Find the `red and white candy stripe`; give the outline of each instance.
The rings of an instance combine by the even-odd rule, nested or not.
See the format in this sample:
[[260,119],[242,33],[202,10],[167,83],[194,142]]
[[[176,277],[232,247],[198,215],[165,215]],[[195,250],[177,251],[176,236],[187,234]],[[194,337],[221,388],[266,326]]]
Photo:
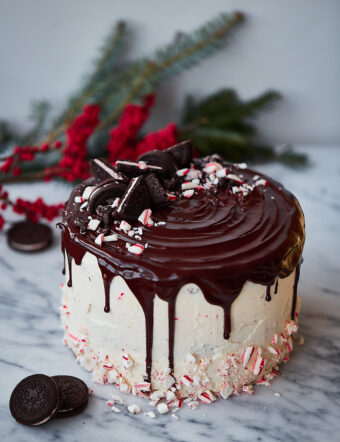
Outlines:
[[134,244],[132,245],[128,245],[127,248],[129,252],[135,254],[135,255],[139,255],[143,253],[145,247],[140,244]]
[[245,349],[242,355],[242,364],[244,368],[246,367],[254,351],[254,347],[252,346],[250,346]]
[[261,373],[266,362],[266,359],[264,358],[260,355],[259,354],[254,362],[252,369],[252,373],[257,376],[258,375]]
[[139,221],[144,225],[148,225],[149,221],[150,219],[151,221],[152,212],[153,211],[149,208],[143,211],[138,218],[138,222]]

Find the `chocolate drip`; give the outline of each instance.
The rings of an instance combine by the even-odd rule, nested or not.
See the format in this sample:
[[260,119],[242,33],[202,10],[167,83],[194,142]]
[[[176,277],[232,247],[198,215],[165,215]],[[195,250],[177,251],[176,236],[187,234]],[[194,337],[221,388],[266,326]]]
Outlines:
[[274,291],[274,294],[277,294],[278,290],[278,282],[279,278],[277,277],[276,279]]
[[[142,243],[148,243],[148,247],[142,255],[133,255],[126,249],[126,243],[134,240],[120,233],[118,242],[98,244],[94,243],[97,233],[89,231],[82,236],[74,218],[83,217],[85,222],[89,213],[85,211],[81,212],[73,205],[74,197],[82,194],[84,186],[80,185],[72,193],[64,213],[63,234],[63,246],[70,266],[72,257],[78,266],[85,253],[89,252],[96,256],[102,272],[105,290],[105,312],[110,310],[110,284],[114,276],[122,276],[143,309],[146,327],[146,378],[151,381],[154,311],[154,298],[156,294],[168,304],[169,332],[169,367],[173,370],[174,361],[175,321],[176,298],[182,286],[188,283],[194,283],[200,288],[207,302],[224,309],[224,338],[229,339],[231,328],[230,307],[241,291],[245,282],[249,281],[267,286],[266,301],[271,300],[270,290],[276,279],[275,294],[277,290],[277,277],[285,278],[293,272],[301,257],[304,239],[304,220],[302,212],[295,198],[279,184],[269,180],[268,186],[262,190],[257,186],[242,200],[224,189],[202,190],[189,199],[179,197],[167,206],[158,208],[153,214],[154,223],[163,222],[161,226],[144,228]],[[292,313],[294,318],[299,271],[297,267],[295,280]],[[241,170],[245,181],[251,180],[255,172],[248,170]],[[228,172],[240,173],[228,163]]]
[[174,344],[175,322],[175,308],[176,298],[174,298],[168,303],[168,307],[169,339],[169,368],[170,368],[172,373],[173,373],[174,367]]
[[291,319],[294,320],[295,320],[295,314],[297,298],[297,291],[300,274],[301,261],[300,261],[297,266],[295,272],[295,277],[293,289],[292,309],[291,314]]
[[67,254],[68,271],[69,277],[67,284],[68,287],[72,287],[72,255],[71,256],[68,252]]
[[111,283],[115,273],[109,272],[106,263],[100,258],[98,258],[98,264],[101,271],[103,280],[105,296],[105,303],[104,310],[106,313],[110,312],[110,293]]

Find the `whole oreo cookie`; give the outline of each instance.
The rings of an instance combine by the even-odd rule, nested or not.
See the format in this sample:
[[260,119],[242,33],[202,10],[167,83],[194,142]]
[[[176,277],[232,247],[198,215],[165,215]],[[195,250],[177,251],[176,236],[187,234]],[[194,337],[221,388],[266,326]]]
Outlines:
[[191,140],[187,140],[170,147],[167,151],[175,160],[180,168],[184,168],[189,166],[192,160],[193,155],[193,151],[192,144]]
[[152,150],[141,155],[138,159],[138,161],[143,161],[147,163],[147,165],[162,167],[165,171],[165,176],[171,176],[175,173],[178,168],[175,159],[166,151],[162,151]]
[[42,374],[36,374],[23,379],[14,389],[10,398],[10,410],[13,417],[21,424],[31,426],[36,426],[45,423],[54,416],[58,409],[61,397],[59,390],[55,382],[49,377]]
[[80,413],[86,408],[88,401],[88,396],[89,394],[87,385],[81,380],[75,377],[71,376],[61,375],[50,377],[57,385],[60,391],[61,397],[61,401],[57,413],[55,417],[68,417],[73,416]]
[[42,250],[46,248],[51,244],[52,240],[52,235],[50,227],[44,224],[27,221],[14,223],[7,233],[7,240],[10,247],[16,250],[23,252],[34,252]]
[[127,185],[121,181],[113,179],[109,179],[97,185],[91,194],[88,201],[88,209],[91,214],[95,213],[98,206],[103,205],[110,199],[118,197],[122,197],[127,187]]

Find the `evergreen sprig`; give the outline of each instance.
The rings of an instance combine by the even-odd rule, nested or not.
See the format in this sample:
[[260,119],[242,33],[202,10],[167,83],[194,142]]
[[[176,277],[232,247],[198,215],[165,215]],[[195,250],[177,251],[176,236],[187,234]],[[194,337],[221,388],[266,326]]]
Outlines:
[[[101,49],[91,73],[84,77],[79,88],[67,101],[65,107],[53,121],[49,121],[50,105],[45,101],[34,103],[32,110],[33,127],[25,134],[16,134],[5,121],[0,121],[0,152],[14,145],[34,145],[49,144],[58,139],[65,140],[65,130],[87,103],[96,103],[101,107],[100,123],[97,127],[89,147],[89,157],[104,155],[109,130],[118,120],[126,105],[131,102],[139,102],[146,95],[154,92],[159,85],[168,79],[197,64],[226,45],[229,41],[234,29],[238,28],[244,18],[242,13],[236,12],[229,14],[222,14],[191,33],[178,33],[171,43],[155,51],[153,55],[134,61],[126,62],[123,54],[128,34],[125,22],[119,22],[111,31]],[[224,89],[199,101],[190,95],[186,100],[180,131],[182,138],[191,138],[198,149],[203,153],[219,152],[232,161],[278,159],[289,164],[303,163],[306,158],[297,156],[290,150],[279,154],[270,146],[262,146],[255,143],[254,138],[256,129],[252,120],[259,112],[271,109],[281,96],[276,91],[268,91],[251,100],[242,101],[233,89]],[[58,153],[41,154],[35,162],[22,164],[23,174],[19,177],[8,177],[14,180],[23,180],[34,176],[46,166],[54,166],[58,161]]]
[[255,140],[256,130],[253,120],[259,113],[270,110],[274,107],[281,97],[279,93],[273,90],[269,90],[250,100],[241,100],[234,89],[223,89],[200,100],[196,100],[190,94],[186,99],[182,118],[181,135],[183,139],[191,138],[198,150],[203,154],[219,153],[227,159],[234,162],[245,161],[256,162],[278,160],[290,165],[302,165],[306,163],[306,156],[296,154],[291,150],[279,153],[271,146],[261,145]]
[[154,91],[160,83],[180,73],[184,70],[195,65],[224,46],[228,41],[227,36],[243,21],[243,15],[238,12],[230,14],[222,14],[190,34],[182,34],[176,37],[172,43],[155,51],[154,55],[149,58],[143,58],[133,62],[123,63],[120,58],[127,36],[126,26],[124,22],[119,22],[107,39],[101,51],[101,55],[96,62],[93,73],[87,76],[82,87],[69,100],[65,109],[56,119],[50,131],[43,141],[48,142],[54,141],[57,137],[61,137],[68,122],[74,118],[85,103],[98,103],[101,108],[101,122],[96,131],[101,131],[113,125],[117,120],[125,107],[129,102],[139,100],[145,95]]

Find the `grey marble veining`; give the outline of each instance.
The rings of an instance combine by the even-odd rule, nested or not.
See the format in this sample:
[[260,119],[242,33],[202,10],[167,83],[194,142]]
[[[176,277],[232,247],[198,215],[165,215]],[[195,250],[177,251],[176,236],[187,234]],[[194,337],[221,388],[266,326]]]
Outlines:
[[[196,410],[185,409],[178,413],[180,421],[172,420],[170,414],[152,419],[142,415],[132,415],[123,408],[122,414],[115,414],[105,403],[115,389],[111,386],[100,386],[91,383],[90,375],[77,365],[71,352],[64,347],[59,320],[60,283],[62,262],[57,231],[55,244],[50,250],[34,255],[22,255],[11,250],[6,246],[4,234],[0,236],[0,439],[6,441],[33,442],[62,441],[68,442],[107,441],[172,441],[176,442],[203,441],[321,441],[340,442],[340,197],[340,147],[310,148],[300,149],[309,153],[313,166],[307,170],[297,171],[276,164],[257,167],[285,184],[299,198],[306,217],[307,238],[299,290],[302,299],[301,332],[305,338],[305,345],[296,347],[289,363],[281,369],[282,375],[273,381],[271,387],[258,386],[254,397],[243,395],[207,406],[202,405]],[[27,375],[40,372],[47,374],[70,374],[80,377],[95,391],[85,412],[74,418],[52,421],[38,428],[28,428],[16,423],[10,415],[8,405],[10,394],[17,382]],[[58,184],[38,185],[12,186],[10,192],[31,197],[39,194],[54,201],[64,200],[69,191],[68,187]],[[138,403],[145,411],[150,408],[144,400],[127,398],[128,403]]]

